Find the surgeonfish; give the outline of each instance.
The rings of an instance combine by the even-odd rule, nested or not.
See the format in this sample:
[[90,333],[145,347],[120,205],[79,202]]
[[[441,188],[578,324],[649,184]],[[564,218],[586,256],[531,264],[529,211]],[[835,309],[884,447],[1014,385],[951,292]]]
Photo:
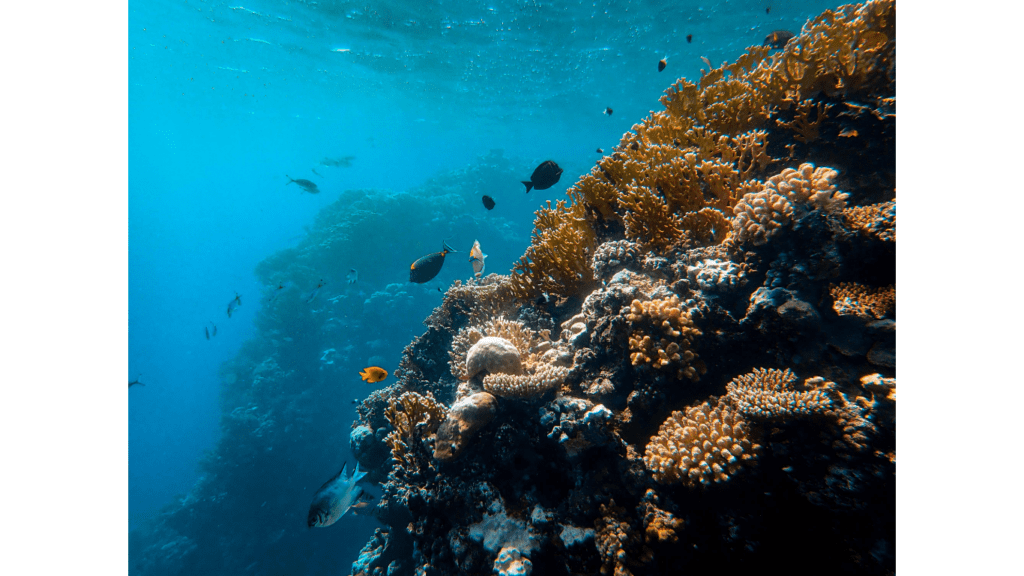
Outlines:
[[778,30],[771,33],[766,37],[763,43],[763,46],[778,49],[784,48],[789,41],[795,37],[794,33],[784,30]]
[[356,269],[352,268],[346,276],[346,280],[349,285],[353,284],[357,282],[358,278],[358,273]]
[[138,376],[134,381],[130,381],[129,384],[129,388],[135,385],[145,386],[145,384],[140,382]]
[[495,206],[495,201],[491,197],[487,195],[483,195],[482,200],[484,207],[488,210],[492,210]]
[[367,505],[369,498],[357,484],[367,473],[359,470],[358,462],[351,476],[346,474],[347,462],[338,474],[323,485],[315,494],[311,503],[307,518],[307,527],[326,527],[336,522],[351,508],[361,508]]
[[692,43],[692,34],[688,34],[686,37],[687,43]]
[[312,302],[318,294],[320,290],[326,283],[321,279],[318,285],[305,300],[307,304],[308,303]]
[[529,193],[531,189],[543,190],[549,188],[558,182],[563,171],[553,160],[549,160],[542,163],[536,168],[531,176],[530,181],[521,181],[526,187],[526,192]]
[[482,253],[480,246],[479,241],[475,240],[472,248],[470,252],[470,256],[469,260],[472,264],[475,277],[480,278],[484,272],[485,264],[486,254]]
[[315,194],[319,193],[319,190],[317,186],[314,182],[304,179],[293,179],[286,175],[289,181],[286,185],[291,183],[295,183],[299,185],[303,190],[310,193]]
[[241,305],[240,295],[236,291],[236,296],[229,302],[227,310],[227,314],[229,319],[237,307]]
[[384,380],[388,376],[388,372],[380,367],[370,366],[359,372],[360,375],[363,381],[374,383]]
[[597,153],[602,154],[604,152],[602,148],[597,148],[596,151]]
[[658,70],[659,72],[663,71],[666,67],[667,63],[665,59],[661,59],[658,63]]
[[410,267],[410,281],[416,283],[426,283],[435,277],[439,272],[444,262],[445,255],[450,252],[458,252],[448,246],[443,240],[443,247],[442,251],[426,255],[416,260]]

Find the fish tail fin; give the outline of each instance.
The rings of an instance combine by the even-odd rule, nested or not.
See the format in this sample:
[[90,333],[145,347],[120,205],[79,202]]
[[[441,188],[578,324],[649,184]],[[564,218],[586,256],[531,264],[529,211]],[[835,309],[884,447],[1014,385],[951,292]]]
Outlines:
[[529,193],[533,187],[533,185],[532,181],[521,181],[526,187],[526,192]]
[[289,182],[285,185],[295,182],[295,180],[290,178],[291,177],[286,174],[286,178],[290,179],[289,180]]

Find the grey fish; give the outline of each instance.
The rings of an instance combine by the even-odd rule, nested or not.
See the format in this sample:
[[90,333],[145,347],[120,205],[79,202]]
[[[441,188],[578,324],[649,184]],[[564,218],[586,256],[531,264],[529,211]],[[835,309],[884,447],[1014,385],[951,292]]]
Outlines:
[[209,329],[206,327],[204,327],[205,336],[207,340],[210,340],[210,336]]
[[304,179],[293,179],[286,175],[289,180],[288,184],[293,183],[293,182],[299,185],[305,191],[314,194],[320,193],[316,184],[311,181]]
[[145,386],[145,384],[140,382],[138,377],[137,376],[136,380],[132,381],[129,382],[129,388],[135,385]]
[[318,294],[320,290],[326,283],[321,279],[318,285],[306,299],[306,303],[312,302]]
[[241,305],[240,296],[236,293],[235,298],[230,301],[228,305],[227,312],[228,317],[230,318],[232,314],[237,307]]
[[317,175],[317,176],[322,178],[324,177],[317,172],[316,172],[315,168],[312,168],[311,170],[313,174]]
[[211,335],[215,337],[217,334],[217,326],[211,320],[210,322],[213,326],[212,334]]
[[355,158],[354,156],[346,156],[344,157],[334,158],[334,159],[326,157],[322,159],[320,163],[325,166],[332,167],[349,167]]
[[366,506],[369,498],[357,484],[367,473],[360,471],[358,462],[351,476],[346,475],[347,462],[338,474],[323,485],[315,494],[311,503],[307,518],[307,527],[326,527],[336,522],[351,508],[360,508]]

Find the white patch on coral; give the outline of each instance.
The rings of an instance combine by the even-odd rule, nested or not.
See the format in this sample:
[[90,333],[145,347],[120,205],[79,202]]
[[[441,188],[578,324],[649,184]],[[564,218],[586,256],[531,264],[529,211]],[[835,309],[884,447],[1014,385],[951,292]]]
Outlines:
[[482,543],[485,548],[492,552],[496,552],[502,548],[515,548],[527,555],[539,547],[536,539],[525,522],[506,515],[502,501],[498,498],[491,502],[488,512],[480,522],[474,524],[469,527],[469,536],[474,540]]
[[515,548],[506,547],[502,548],[495,561],[493,567],[494,571],[501,576],[529,576],[532,572],[532,564],[529,559],[523,557],[519,550]]
[[580,528],[569,525],[563,525],[560,533],[560,537],[563,543],[567,548],[581,544],[589,540],[595,539],[595,531],[590,528]]
[[746,283],[745,274],[741,268],[731,261],[724,261],[716,259],[706,259],[693,266],[687,266],[687,274],[691,283],[696,283],[703,292],[721,292],[730,290]]

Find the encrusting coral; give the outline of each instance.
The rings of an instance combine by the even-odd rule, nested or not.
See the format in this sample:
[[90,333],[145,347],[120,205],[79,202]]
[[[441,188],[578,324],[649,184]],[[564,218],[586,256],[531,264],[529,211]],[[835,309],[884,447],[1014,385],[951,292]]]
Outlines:
[[864,318],[883,318],[895,310],[895,285],[875,288],[852,282],[843,282],[836,285],[829,285],[829,292],[833,300],[833,308],[838,315],[852,315]]
[[685,482],[692,486],[726,481],[746,463],[751,463],[761,451],[756,432],[752,429],[739,412],[725,399],[712,398],[699,405],[686,408],[685,412],[675,411],[661,426],[656,436],[652,437],[646,448],[644,463],[656,481],[665,484]]

